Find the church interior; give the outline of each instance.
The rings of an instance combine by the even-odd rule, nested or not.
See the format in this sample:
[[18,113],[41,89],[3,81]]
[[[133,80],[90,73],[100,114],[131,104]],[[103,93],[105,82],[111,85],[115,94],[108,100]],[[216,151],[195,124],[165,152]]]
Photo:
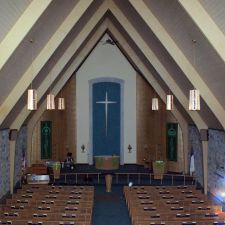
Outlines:
[[47,0],[0,0],[0,190],[0,224],[12,224],[49,225],[53,224],[102,225],[108,224],[133,225],[192,225],[225,224],[225,213],[223,209],[225,198],[225,56],[225,0]]

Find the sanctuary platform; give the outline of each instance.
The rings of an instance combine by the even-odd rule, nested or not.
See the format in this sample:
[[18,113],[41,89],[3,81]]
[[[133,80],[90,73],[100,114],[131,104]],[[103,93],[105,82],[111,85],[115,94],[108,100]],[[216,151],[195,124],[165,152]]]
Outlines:
[[112,175],[112,184],[118,184],[127,185],[130,181],[135,185],[178,185],[195,184],[195,179],[191,176],[178,173],[167,173],[162,175],[162,179],[154,179],[154,176],[151,170],[140,165],[132,164],[119,166],[119,168],[115,170],[109,170],[109,171],[97,169],[94,165],[80,164],[75,164],[73,169],[63,168],[61,171],[60,178],[55,180],[53,174],[50,170],[50,183],[62,185],[66,184],[67,185],[76,185],[74,184],[82,185],[86,185],[105,184],[105,175],[110,174]]

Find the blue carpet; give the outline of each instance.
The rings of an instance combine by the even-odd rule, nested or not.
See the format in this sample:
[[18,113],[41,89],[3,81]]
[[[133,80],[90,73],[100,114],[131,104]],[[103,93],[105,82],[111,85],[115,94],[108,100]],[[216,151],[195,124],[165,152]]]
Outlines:
[[93,220],[92,225],[130,225],[131,223],[128,211],[123,194],[123,186],[121,185],[113,185],[111,193],[107,193],[105,190],[105,185],[96,185],[95,188],[94,206],[93,211]]

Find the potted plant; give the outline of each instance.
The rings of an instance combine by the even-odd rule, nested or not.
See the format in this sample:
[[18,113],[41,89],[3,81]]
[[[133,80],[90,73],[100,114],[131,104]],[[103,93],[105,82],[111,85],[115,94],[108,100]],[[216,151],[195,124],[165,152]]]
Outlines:
[[53,163],[52,166],[53,171],[54,179],[59,179],[60,177],[61,163],[58,161],[57,161]]
[[161,160],[157,160],[153,162],[153,169],[154,179],[162,179],[162,177],[165,171],[165,162]]

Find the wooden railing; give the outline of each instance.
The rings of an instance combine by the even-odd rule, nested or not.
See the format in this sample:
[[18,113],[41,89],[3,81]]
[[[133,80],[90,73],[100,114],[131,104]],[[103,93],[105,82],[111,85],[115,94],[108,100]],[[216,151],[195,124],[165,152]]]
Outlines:
[[[136,176],[137,182],[136,184],[141,185],[145,179],[145,182],[147,178],[149,185],[153,184],[154,178],[154,174],[152,173],[141,173],[121,172],[116,172],[110,173],[112,172],[108,171],[109,174],[111,174],[116,178],[112,180],[114,184],[119,184],[119,178],[124,176],[127,178],[125,178],[127,183],[132,182],[134,182],[134,179],[131,179],[131,176],[134,177]],[[174,185],[174,181],[177,179],[178,180],[180,185],[186,185],[188,179],[189,183],[194,184],[196,183],[195,177],[189,175],[183,174],[170,174],[166,173],[168,174],[159,174],[161,175],[160,184],[163,185],[164,181],[167,181],[167,184]],[[90,178],[94,178],[97,180],[97,184],[101,183],[100,182],[100,179],[104,177],[107,172],[103,173],[79,173],[73,172],[75,173],[61,173],[60,178],[62,180],[64,180],[65,185],[68,181],[68,177],[74,177],[75,183],[76,184],[78,184],[78,180],[82,177],[86,179],[88,184],[88,179]],[[53,174],[50,174],[51,180],[56,181]]]

